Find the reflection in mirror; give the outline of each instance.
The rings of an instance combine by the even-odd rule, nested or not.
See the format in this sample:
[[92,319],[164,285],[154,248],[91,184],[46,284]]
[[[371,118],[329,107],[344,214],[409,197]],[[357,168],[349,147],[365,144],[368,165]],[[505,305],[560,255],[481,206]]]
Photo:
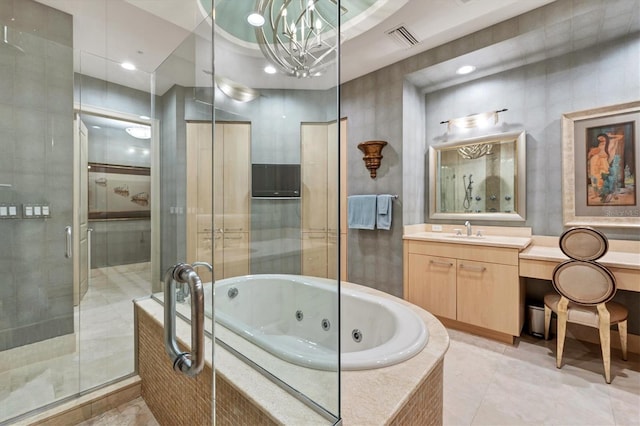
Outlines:
[[525,156],[525,147],[526,135],[524,131],[517,133],[506,133],[461,140],[429,147],[430,193],[430,219],[460,219],[472,217],[485,220],[520,221],[525,220],[526,209],[525,202],[526,189]]

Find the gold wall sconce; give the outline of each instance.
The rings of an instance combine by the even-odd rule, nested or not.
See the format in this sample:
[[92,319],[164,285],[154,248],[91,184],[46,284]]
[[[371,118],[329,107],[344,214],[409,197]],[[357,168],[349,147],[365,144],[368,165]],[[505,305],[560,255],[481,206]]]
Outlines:
[[360,143],[357,147],[365,154],[363,158],[366,168],[370,171],[370,175],[372,179],[376,178],[377,170],[380,166],[382,157],[381,152],[383,147],[387,145],[387,141],[369,141]]

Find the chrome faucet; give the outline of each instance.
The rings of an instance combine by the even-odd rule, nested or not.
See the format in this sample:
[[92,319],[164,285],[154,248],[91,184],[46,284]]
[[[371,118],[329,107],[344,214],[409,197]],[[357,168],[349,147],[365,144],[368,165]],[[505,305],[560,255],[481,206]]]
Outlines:
[[466,221],[465,223],[466,231],[467,236],[471,236],[472,234],[472,229],[470,221]]

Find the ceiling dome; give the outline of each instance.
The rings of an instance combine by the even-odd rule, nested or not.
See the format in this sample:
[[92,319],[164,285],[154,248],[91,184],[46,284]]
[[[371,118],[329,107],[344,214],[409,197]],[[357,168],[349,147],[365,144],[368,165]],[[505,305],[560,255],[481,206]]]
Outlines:
[[[343,14],[341,18],[341,40],[352,38],[371,28],[386,19],[406,4],[409,0],[350,0],[340,2]],[[217,32],[231,41],[241,46],[259,50],[254,28],[247,21],[247,17],[255,11],[255,1],[216,1],[216,14],[219,18],[216,22]],[[199,0],[199,5],[203,14],[208,15],[207,11],[212,10],[212,0]],[[322,7],[320,3],[331,3],[333,0],[320,0],[315,7]]]

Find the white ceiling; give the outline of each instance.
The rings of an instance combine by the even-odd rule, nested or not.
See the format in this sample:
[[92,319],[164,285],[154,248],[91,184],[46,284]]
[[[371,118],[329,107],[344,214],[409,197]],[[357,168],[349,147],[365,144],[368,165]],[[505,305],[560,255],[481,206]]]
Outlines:
[[[144,73],[150,73],[157,69],[163,62],[202,21],[203,17],[196,0],[38,0],[39,2],[74,15],[74,49],[85,53],[81,71],[85,74],[149,91],[146,77],[117,77],[122,72],[115,64],[130,60]],[[554,0],[379,0],[379,5],[386,5],[386,18],[379,13],[356,28],[369,28],[358,36],[349,31],[341,47],[341,81],[345,82],[421,52],[549,3]],[[259,51],[248,54],[245,49],[243,56],[252,59],[250,66],[232,68],[227,76],[257,87],[275,87],[282,84],[285,76],[265,84]],[[385,33],[398,25],[405,25],[421,43],[409,49],[398,44]],[[99,63],[98,58],[106,58],[114,63],[108,66]],[[261,78],[261,84],[251,80]],[[349,0],[341,0],[348,7]]]

